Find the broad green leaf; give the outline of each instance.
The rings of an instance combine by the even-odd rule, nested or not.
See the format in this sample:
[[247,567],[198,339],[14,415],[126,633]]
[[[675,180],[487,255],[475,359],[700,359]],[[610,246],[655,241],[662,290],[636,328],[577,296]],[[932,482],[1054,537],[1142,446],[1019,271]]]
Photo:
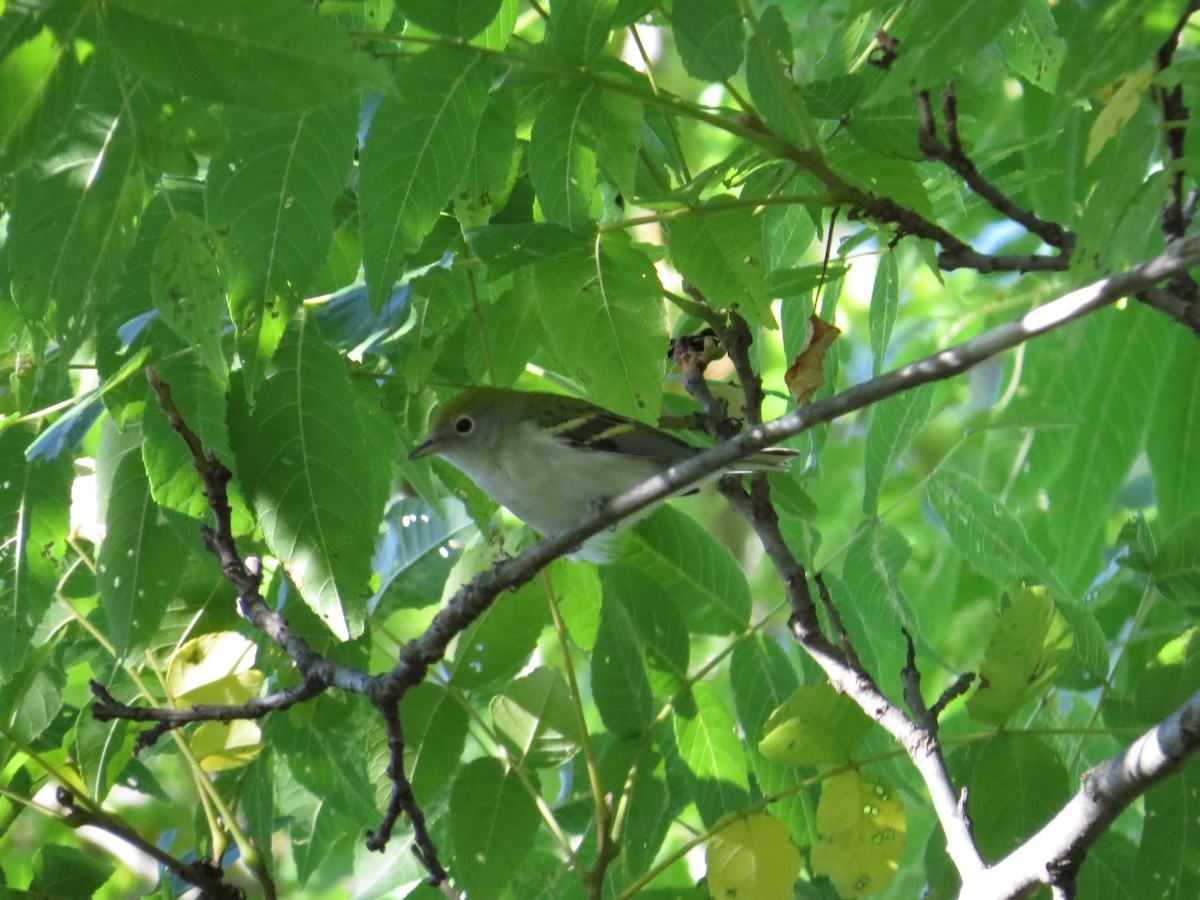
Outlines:
[[49,27],[42,27],[40,31],[26,40],[6,55],[0,63],[0,170],[14,172],[32,156],[40,125],[48,116],[60,121],[58,117],[67,112],[57,105],[75,93],[77,68],[75,54],[69,43],[61,41]]
[[[522,670],[535,650],[539,636],[550,620],[544,589],[540,581],[535,579],[515,592],[504,592],[457,639],[448,665],[451,683],[460,690],[481,690],[513,678]],[[459,585],[464,584],[491,565],[493,552],[489,546],[475,545],[463,554],[447,581],[444,600],[448,600]]]
[[840,584],[828,578],[831,595],[853,644],[866,665],[886,690],[899,689],[899,674],[904,662],[905,643],[900,629],[906,627],[920,646],[923,632],[919,629],[900,584],[900,575],[911,555],[911,546],[899,531],[884,523],[865,528],[847,550]]
[[534,800],[521,780],[496,759],[482,757],[467,764],[455,780],[450,803],[450,821],[457,861],[456,875],[474,898],[499,898],[533,846],[540,819]]
[[55,645],[44,644],[30,655],[24,668],[0,685],[0,719],[7,733],[20,742],[31,743],[39,739],[55,722],[65,704],[63,692],[66,686],[66,676],[54,655]]
[[[467,712],[448,690],[426,680],[407,692],[399,708],[405,737],[405,769],[413,788],[415,798],[419,804],[426,805],[447,785],[460,764],[467,735],[469,722]],[[380,749],[386,752],[385,739]]]
[[575,233],[584,234],[589,227],[591,206],[597,190],[597,176],[595,146],[596,137],[589,120],[588,109],[594,88],[567,83],[557,88],[542,104],[532,130],[528,155],[530,176],[545,220],[565,226]]
[[[710,212],[701,207],[691,214],[673,220],[670,227],[670,246],[672,258],[682,277],[696,287],[714,309],[728,309],[735,306],[749,319],[768,328],[778,327],[771,309],[763,256],[762,221],[749,207]],[[718,196],[711,203],[729,202],[730,196]]]
[[1088,393],[1079,410],[1079,420],[1069,458],[1072,463],[1048,489],[1051,524],[1061,541],[1057,567],[1071,588],[1079,589],[1089,583],[1100,568],[1099,545],[1107,516],[1142,444],[1148,422],[1144,400],[1156,394],[1166,370],[1158,362],[1164,346],[1169,342],[1173,325],[1164,317],[1139,305],[1120,312],[1110,311],[1106,315],[1117,317],[1095,364],[1089,365],[1090,381]]
[[686,712],[678,707],[673,720],[679,754],[694,778],[695,801],[703,822],[710,826],[725,814],[744,807],[749,800],[748,787],[748,764],[735,720],[710,682],[699,682],[692,687],[691,696],[695,706]]
[[136,453],[125,453],[117,462],[105,516],[107,528],[97,559],[100,599],[107,618],[109,635],[120,658],[144,645],[154,634],[169,600],[178,586],[189,551],[176,532],[164,519],[164,512],[154,503],[141,457]]
[[889,344],[899,307],[899,276],[897,259],[895,252],[888,252],[881,257],[878,265],[869,308],[868,323],[873,359],[873,375],[878,376],[884,369]]
[[0,679],[20,669],[37,638],[37,629],[52,601],[54,589],[65,563],[72,471],[71,461],[67,458],[47,463],[28,463],[23,456],[30,436],[23,428],[11,428],[0,434],[0,534],[4,534],[4,552],[0,556]]
[[745,573],[732,554],[693,518],[670,507],[662,507],[634,527],[623,558],[629,566],[643,571],[662,587],[664,594],[678,599],[690,632],[705,634],[730,634],[741,630],[749,623],[751,596]]
[[793,75],[795,53],[787,22],[777,5],[770,5],[763,10],[756,23],[752,25],[753,33],[748,46],[746,65],[747,85],[758,112],[767,123],[784,135],[804,146],[810,142],[810,136],[815,134]]
[[487,27],[500,11],[502,0],[418,0],[396,0],[396,5],[406,18],[422,27],[448,37],[471,38]]
[[136,730],[132,723],[121,720],[100,723],[92,714],[90,709],[84,709],[75,723],[71,742],[72,752],[78,767],[79,774],[87,789],[88,796],[98,802],[103,802],[129,762],[133,759],[133,750]]
[[1026,5],[1017,18],[1015,27],[1009,27],[999,37],[998,44],[1007,64],[1022,78],[1045,91],[1052,90],[1066,52],[1066,44],[1059,33],[1049,4],[1033,3]]
[[793,897],[795,883],[801,867],[801,854],[793,843],[786,827],[770,815],[756,814],[735,821],[715,834],[707,843],[705,855],[710,896],[716,900],[734,897],[752,897],[758,900],[783,900]]
[[376,615],[385,616],[398,606],[426,606],[441,593],[444,584],[461,551],[458,540],[468,540],[474,531],[473,523],[460,502],[447,499],[435,507],[415,498],[406,497],[394,502],[386,511],[371,568],[380,578],[380,586],[368,609]]
[[812,849],[811,860],[813,871],[832,880],[841,898],[856,898],[876,893],[886,888],[895,875],[902,857],[907,830],[907,818],[899,793],[873,774],[858,769],[832,776],[824,783],[817,811],[817,826],[821,839]]
[[1180,522],[1162,541],[1152,567],[1152,574],[1156,586],[1171,600],[1190,610],[1200,609],[1200,513],[1196,513]]
[[933,389],[927,385],[883,400],[872,406],[865,447],[865,485],[862,508],[867,517],[877,515],[883,482],[929,420],[932,414]]
[[619,560],[601,567],[601,579],[605,597],[615,597],[625,606],[640,640],[655,696],[670,696],[686,688],[688,682],[689,634],[680,601],[652,572],[623,560]]
[[405,259],[417,250],[460,184],[472,157],[476,135],[487,104],[492,73],[486,60],[464,53],[434,48],[405,63],[397,74],[397,83],[404,87],[400,97],[385,96],[374,113],[360,162],[360,208],[364,267],[373,304],[379,305],[404,270]]
[[1169,385],[1171,389],[1158,391],[1146,439],[1146,451],[1154,479],[1155,495],[1161,520],[1170,528],[1196,511],[1196,498],[1200,498],[1200,470],[1190,462],[1200,457],[1200,354],[1194,353],[1195,337],[1181,330],[1171,339],[1175,350],[1163,376],[1162,384]]
[[627,884],[647,870],[655,859],[667,835],[669,827],[678,811],[672,807],[672,801],[661,770],[661,761],[653,751],[646,751],[633,774],[632,784],[625,796],[626,814],[622,840],[622,851],[613,865],[619,872],[621,881]]
[[568,761],[580,748],[579,725],[566,682],[557,671],[543,667],[534,670],[511,683],[502,693],[491,700],[490,709],[493,725],[498,737],[512,753],[514,763],[533,769],[559,766]]
[[679,54],[689,74],[696,78],[709,81],[722,81],[733,76],[740,67],[744,52],[744,32],[737,0],[691,0],[684,14],[672,16],[672,28]]
[[249,106],[267,112],[308,107],[342,99],[361,88],[385,86],[386,79],[378,63],[352,47],[349,37],[332,22],[286,0],[268,0],[247,4],[232,0],[214,0],[199,5],[183,0],[117,0],[104,6],[102,18],[105,36],[131,66],[161,84],[210,101]]
[[603,50],[608,40],[613,23],[613,16],[618,0],[560,0],[552,6],[546,42],[556,57],[573,64],[584,65],[595,60]]
[[590,242],[559,225],[542,222],[521,224],[497,224],[466,229],[466,235],[476,253],[488,267],[490,275],[496,276],[508,274],[521,267],[573,252],[583,252],[590,247]]
[[989,863],[997,861],[1046,823],[1067,799],[1072,789],[1066,768],[1052,747],[1036,735],[998,735],[987,740],[968,743],[961,750],[950,755],[948,763],[954,783],[970,785],[969,809],[974,835],[984,860]]
[[[972,479],[954,472],[944,471],[938,473],[930,483],[927,496],[955,546],[976,569],[1001,587],[1029,578],[1049,582],[1054,576],[1043,555],[1030,538],[1021,522],[1002,501],[985,491]],[[1062,592],[1062,588],[1055,584],[1056,591]]]
[[647,422],[658,419],[667,341],[660,282],[651,263],[640,250],[618,235],[605,235],[586,250],[573,252],[539,264],[518,282],[519,289],[534,297],[553,351],[573,377],[582,384],[591,400],[606,408]]
[[[355,698],[337,697],[327,694],[312,703],[295,707],[286,712],[262,719],[263,742],[280,756],[280,766],[275,779],[276,789],[282,792],[297,783],[314,796],[346,827],[347,820],[372,821],[380,814],[371,782],[376,773],[368,774],[367,741],[363,738],[378,719]],[[280,811],[287,809],[287,802],[281,795]]]
[[898,18],[895,33],[903,48],[896,65],[889,70],[889,83],[895,85],[914,83],[919,87],[941,89],[947,79],[988,46],[1004,27],[1016,19],[1026,5],[1024,0],[927,0],[913,6],[908,14]]
[[1010,601],[995,623],[984,658],[979,667],[979,686],[967,701],[967,709],[975,720],[1000,726],[1028,701],[1040,695],[1053,679],[1063,654],[1072,646],[1073,639],[1066,621],[1055,607],[1053,597],[1042,588],[1019,588],[1012,593]]
[[151,294],[155,310],[185,345],[194,347],[199,358],[209,370],[222,377],[227,370],[221,346],[221,332],[226,312],[226,286],[218,247],[213,236],[203,221],[187,212],[181,212],[172,217],[156,248],[151,273]]
[[260,314],[278,298],[289,299],[288,310],[307,292],[319,265],[329,251],[333,230],[333,207],[353,165],[356,104],[338,103],[288,115],[230,112],[225,122],[236,137],[211,162],[206,187],[208,223],[224,236],[224,250],[232,266],[232,309],[235,322],[242,329],[255,329],[251,314]]
[[652,693],[646,674],[638,637],[625,606],[618,600],[606,596],[602,603],[599,624],[592,656],[591,683],[597,709],[605,726],[617,737],[639,737],[649,729],[653,722]]
[[48,326],[73,346],[86,335],[85,324],[89,324],[114,290],[126,254],[134,242],[135,216],[140,211],[146,183],[127,120],[120,116],[105,116],[96,109],[87,129],[69,135],[70,149],[43,175],[27,170],[17,174],[11,190],[11,214],[5,251],[11,260],[12,296],[25,318],[40,328]]
[[1155,14],[1156,4],[1150,0],[1118,0],[1118,2],[1095,5],[1072,3],[1053,7],[1059,32],[1065,40],[1067,49],[1055,87],[1056,92],[1072,101],[1089,95],[1136,66],[1135,60],[1145,60],[1160,46],[1166,35],[1165,30],[1169,26],[1165,20],[1157,23],[1158,27],[1147,27],[1149,18]]
[[455,215],[463,232],[469,236],[472,229],[485,226],[495,211],[503,208],[508,202],[518,173],[517,160],[518,144],[516,136],[517,120],[517,102],[513,90],[497,89],[491,95],[482,117],[473,154],[455,198]]
[[1153,657],[1146,662],[1137,679],[1133,698],[1139,725],[1159,722],[1188,700],[1195,691],[1195,686],[1200,675],[1200,630],[1192,626],[1180,635],[1166,642]]
[[29,888],[31,894],[49,897],[90,897],[104,885],[116,871],[115,867],[88,850],[51,843],[47,843],[36,851],[33,863],[34,876]]
[[268,544],[307,603],[335,635],[344,640],[361,633],[373,544],[383,512],[386,460],[376,460],[368,450],[343,362],[319,337],[315,329],[301,325],[289,332],[275,359],[275,369],[258,390],[256,408],[249,409],[240,389],[231,390],[230,441],[237,458],[237,473]]
[[548,570],[550,582],[562,617],[573,642],[586,653],[590,653],[596,640],[602,601],[602,586],[596,566],[586,562],[560,559],[552,563]]
[[855,747],[870,727],[871,722],[854,701],[828,684],[814,684],[797,687],[771,715],[763,727],[763,736],[757,747],[766,758],[781,765],[807,766],[838,765],[850,759]]
[[798,677],[781,646],[759,635],[751,640],[738,642],[734,647],[730,663],[730,680],[733,688],[735,705],[748,745],[757,746],[763,735],[763,727],[773,710],[782,704],[798,686]]

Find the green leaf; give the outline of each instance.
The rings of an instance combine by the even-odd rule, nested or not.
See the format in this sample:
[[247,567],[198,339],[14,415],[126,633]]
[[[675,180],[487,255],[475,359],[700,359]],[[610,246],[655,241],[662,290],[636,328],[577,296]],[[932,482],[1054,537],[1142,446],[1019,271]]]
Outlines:
[[355,401],[342,360],[320,338],[315,329],[302,324],[288,333],[276,357],[276,368],[259,389],[253,411],[247,405],[240,390],[232,390],[229,433],[237,460],[237,473],[268,544],[311,609],[337,637],[345,640],[362,632],[372,549],[382,515],[388,462],[371,456],[355,411]]
[[638,637],[625,606],[617,600],[606,595],[602,602],[599,624],[592,656],[591,682],[597,708],[604,724],[616,737],[639,737],[653,725],[652,693],[646,674]]
[[46,463],[28,463],[23,456],[30,436],[23,428],[12,428],[0,433],[0,531],[5,537],[4,551],[0,558],[0,679],[21,669],[28,654],[34,648],[38,628],[53,599],[54,588],[65,565],[66,535],[69,530],[69,510],[73,466],[68,458]]
[[792,842],[786,827],[770,815],[756,814],[733,822],[718,832],[709,840],[705,854],[710,895],[714,898],[752,897],[758,900],[785,900],[794,896],[794,888],[801,866],[801,854]]
[[779,645],[759,635],[751,640],[738,642],[734,647],[730,663],[730,680],[733,688],[735,705],[742,729],[750,746],[756,746],[763,736],[763,727],[773,710],[782,704],[798,686],[798,676]]
[[140,211],[146,183],[127,119],[96,110],[88,128],[63,137],[71,146],[45,174],[18,173],[11,189],[11,217],[5,249],[12,268],[12,296],[25,318],[40,329],[48,326],[72,347],[87,335],[87,326],[114,291],[124,258],[133,243],[136,214]]
[[[467,712],[448,690],[426,680],[406,693],[400,707],[405,739],[405,770],[412,785],[415,798],[422,806],[428,805],[449,781],[460,764],[467,736],[469,722]],[[387,750],[384,740],[382,750]]]
[[220,263],[220,255],[212,234],[200,219],[186,212],[181,212],[172,217],[156,248],[151,273],[151,295],[155,308],[163,320],[185,344],[195,347],[197,354],[208,369],[223,376],[227,368],[221,346],[221,331],[226,309],[226,286]]
[[130,66],[163,85],[210,101],[250,106],[266,112],[309,107],[346,98],[347,94],[369,87],[382,87],[387,83],[379,64],[352,46],[348,36],[331,21],[287,0],[268,0],[247,4],[232,0],[216,0],[197,5],[186,0],[117,0],[104,6],[102,20],[106,37]]
[[900,585],[900,574],[911,555],[911,546],[899,531],[885,524],[876,524],[863,530],[848,548],[842,571],[843,584],[829,583],[831,594],[852,642],[868,668],[888,691],[899,688],[899,674],[904,662],[904,641],[900,629],[906,627],[920,645],[922,635]]
[[[550,621],[544,591],[539,581],[533,581],[515,592],[502,594],[458,637],[449,664],[451,683],[461,690],[480,690],[512,678],[523,669],[537,646],[538,637]],[[483,545],[474,545],[463,554],[446,583],[444,596],[447,600],[458,588],[489,567],[494,559],[492,549]]]
[[841,898],[856,898],[877,893],[889,885],[897,871],[903,853],[907,827],[907,817],[899,793],[872,773],[854,770],[834,775],[824,783],[817,811],[817,826],[821,839],[812,849],[811,862],[814,873],[830,877]]
[[1155,494],[1161,520],[1170,528],[1195,511],[1195,498],[1200,497],[1200,469],[1192,462],[1200,457],[1200,355],[1195,353],[1195,337],[1180,329],[1172,339],[1173,355],[1160,383],[1172,387],[1158,392],[1146,438],[1146,450],[1154,480]]
[[872,292],[868,316],[868,328],[870,336],[873,359],[873,375],[877,377],[883,371],[889,343],[899,307],[899,276],[897,259],[895,252],[888,252],[881,257],[877,270]]
[[127,721],[117,720],[101,723],[92,714],[90,709],[84,709],[75,723],[72,745],[72,751],[89,796],[97,802],[103,802],[114,785],[121,776],[125,767],[133,758],[135,731]]
[[927,385],[883,400],[872,407],[865,445],[865,485],[862,508],[867,516],[877,515],[883,481],[890,473],[903,454],[931,418],[933,390]]
[[481,758],[466,764],[455,781],[450,801],[450,821],[457,861],[456,873],[473,898],[492,900],[500,896],[531,850],[540,820],[533,798],[513,771],[505,769],[499,761],[491,758]]
[[927,492],[929,502],[946,528],[954,545],[977,570],[1001,587],[1032,578],[1049,583],[1057,593],[1065,593],[1065,588],[1055,582],[1055,575],[1019,520],[1002,501],[985,491],[972,479],[954,472],[941,471],[932,479]]
[[495,19],[501,8],[502,0],[425,0],[396,0],[396,4],[402,14],[408,19],[424,28],[445,36],[459,38],[470,38],[482,31]]
[[627,609],[632,624],[640,639],[655,696],[670,696],[686,688],[688,681],[689,635],[680,604],[672,593],[648,569],[620,560],[602,567],[601,574],[604,596],[618,598]]
[[994,626],[984,658],[979,667],[979,686],[967,701],[967,709],[975,720],[988,724],[1001,725],[1030,700],[1040,695],[1052,681],[1063,655],[1072,645],[1073,639],[1066,621],[1056,608],[1053,597],[1042,588],[1020,588],[1013,592],[1009,604],[1004,608]]
[[750,590],[745,573],[733,555],[693,518],[670,507],[662,507],[636,525],[630,538],[626,543],[625,564],[644,572],[660,586],[665,595],[678,599],[690,632],[705,634],[730,634],[740,631],[748,624],[752,604]]
[[797,687],[779,707],[775,709],[763,727],[763,736],[757,747],[766,758],[781,765],[808,766],[839,765],[849,760],[855,747],[871,726],[871,722],[854,701],[828,684],[814,684]]
[[658,419],[667,340],[660,284],[653,266],[643,253],[620,235],[605,235],[587,249],[566,254],[533,267],[518,282],[518,289],[533,297],[555,354],[566,370],[583,385],[590,399],[604,407],[644,421]]
[[487,104],[492,73],[486,60],[459,52],[434,48],[408,61],[397,74],[397,83],[404,85],[402,96],[384,96],[374,114],[360,163],[360,207],[364,264],[372,302],[378,306],[402,273],[406,258],[417,250],[461,182],[473,154],[474,141]]
[[948,77],[953,77],[962,66],[986,48],[1007,24],[1015,20],[1025,6],[1025,0],[927,0],[912,7],[910,13],[899,18],[896,33],[902,47],[897,63],[889,72],[889,83],[898,85],[916,82],[918,87],[941,88]]
[[563,765],[580,750],[580,736],[578,722],[566,682],[557,671],[543,667],[535,670],[511,683],[502,693],[491,700],[490,710],[494,727],[499,738],[511,752],[514,763],[535,769]]
[[687,71],[695,78],[711,81],[723,81],[736,73],[743,59],[744,32],[737,0],[689,0],[686,10],[672,17],[672,28],[677,48]]
[[533,126],[528,153],[530,177],[545,219],[562,225],[574,232],[583,234],[590,228],[590,210],[597,188],[597,175],[594,134],[588,115],[588,107],[595,88],[567,83],[557,88],[543,103]]
[[585,65],[595,60],[604,49],[612,29],[617,0],[560,0],[553,5],[549,21],[546,42],[556,57],[571,63]]
[[40,143],[39,127],[48,119],[59,123],[69,112],[58,104],[73,101],[77,88],[78,61],[69,42],[59,40],[49,27],[42,28],[10,52],[0,62],[0,171],[15,172],[34,156],[35,149]]
[[1153,563],[1151,572],[1156,586],[1168,598],[1190,610],[1200,609],[1200,513],[1196,513],[1180,522],[1162,541]]
[[700,682],[693,686],[691,694],[695,706],[688,714],[678,709],[673,719],[676,740],[680,756],[695,780],[695,801],[703,823],[709,827],[726,813],[740,809],[748,803],[748,768],[745,754],[734,719],[710,683]]
[[1035,735],[998,735],[988,740],[969,743],[960,751],[952,754],[947,761],[955,784],[970,784],[969,812],[974,828],[973,832],[984,860],[990,863],[997,861],[1048,821],[1068,798],[1070,790],[1068,774],[1059,756],[1050,745]]
[[[261,113],[231,112],[225,122],[236,137],[211,161],[206,188],[208,224],[224,236],[224,249],[232,267],[234,319],[241,329],[248,326],[246,313],[261,306],[263,295],[299,298],[307,291],[320,264],[330,249],[333,229],[333,207],[353,165],[356,104],[339,103],[291,114],[265,115]],[[247,294],[257,294],[257,304],[244,308]]]
[[121,658],[130,654],[154,635],[168,601],[179,584],[189,551],[176,532],[164,519],[163,511],[154,503],[141,457],[136,453],[125,453],[117,462],[105,517],[108,528],[99,549],[97,562],[100,599],[107,618],[108,634]]
[[1161,23],[1158,28],[1148,26],[1150,17],[1155,15],[1157,5],[1151,0],[1120,0],[1116,2],[1094,5],[1072,3],[1053,8],[1059,31],[1067,45],[1066,54],[1054,89],[1059,95],[1074,100],[1091,94],[1121,74],[1135,68],[1160,46],[1166,35]]
[[764,121],[782,134],[804,146],[810,143],[815,132],[793,75],[795,52],[787,22],[777,5],[772,4],[764,9],[757,22],[752,24],[754,32],[749,44],[746,63],[746,75],[747,85],[758,112]]
[[1164,317],[1140,305],[1121,312],[1110,311],[1106,314],[1117,317],[1097,360],[1088,366],[1090,378],[1089,390],[1078,412],[1080,416],[1069,458],[1072,462],[1048,488],[1051,525],[1061,544],[1056,566],[1071,587],[1080,590],[1090,582],[1101,566],[1099,547],[1106,519],[1139,451],[1147,429],[1146,398],[1156,395],[1166,370],[1158,360],[1174,326]]
[[1059,73],[1066,51],[1066,44],[1058,32],[1050,4],[1032,3],[1026,5],[1017,18],[1015,26],[1007,29],[1001,34],[998,43],[1007,64],[1016,74],[1045,91],[1052,90]]
[[[709,213],[701,207],[693,213],[673,220],[670,227],[670,246],[672,257],[682,277],[696,287],[714,309],[728,309],[735,306],[749,319],[768,328],[778,327],[771,309],[763,255],[762,220],[748,207]],[[709,202],[727,202],[733,198],[723,194]]]
[[87,851],[77,848],[48,843],[38,849],[34,857],[33,867],[34,873],[29,889],[34,894],[50,897],[90,897],[112,876],[116,868]]

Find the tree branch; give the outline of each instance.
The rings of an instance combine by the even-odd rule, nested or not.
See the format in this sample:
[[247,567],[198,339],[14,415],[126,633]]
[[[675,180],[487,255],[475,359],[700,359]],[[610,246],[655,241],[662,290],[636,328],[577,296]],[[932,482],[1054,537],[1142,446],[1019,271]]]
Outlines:
[[1015,896],[1038,884],[1048,884],[1073,897],[1074,878],[1088,850],[1127,806],[1157,783],[1178,771],[1200,748],[1200,691],[1159,724],[1145,733],[1124,750],[1083,774],[1080,789],[1052,820],[999,863],[987,870],[987,877],[967,891],[965,886],[960,897],[976,900],[998,900]]

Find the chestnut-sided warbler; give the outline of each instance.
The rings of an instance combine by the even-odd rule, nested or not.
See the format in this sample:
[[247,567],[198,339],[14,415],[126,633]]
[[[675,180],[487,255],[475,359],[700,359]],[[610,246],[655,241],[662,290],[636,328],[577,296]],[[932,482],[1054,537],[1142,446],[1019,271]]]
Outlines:
[[[440,456],[463,472],[493,499],[537,531],[548,535],[572,526],[606,500],[703,451],[662,430],[608,411],[585,400],[556,394],[489,387],[470,388],[443,406],[435,417],[428,438],[409,454],[412,461],[430,455]],[[794,451],[773,449],[756,453],[718,474],[786,470]],[[574,556],[602,563],[611,557],[611,533],[590,538]]]

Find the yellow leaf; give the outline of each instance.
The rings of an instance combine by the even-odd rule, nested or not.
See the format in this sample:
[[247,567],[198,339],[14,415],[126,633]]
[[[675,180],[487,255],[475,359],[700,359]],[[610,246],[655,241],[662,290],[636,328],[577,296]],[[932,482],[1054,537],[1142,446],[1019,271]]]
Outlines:
[[241,719],[229,723],[205,722],[192,732],[188,740],[189,747],[204,771],[211,772],[228,770],[246,765],[253,761],[262,749],[260,729],[254,721]]
[[764,735],[758,748],[766,758],[781,765],[809,765],[838,764],[849,759],[853,748],[870,727],[870,721],[854,702],[828,684],[817,684],[798,687],[770,716],[764,727]]
[[830,878],[840,896],[849,900],[881,891],[893,879],[903,852],[906,833],[906,815],[898,793],[876,776],[856,771],[849,771],[830,778],[824,785],[818,806],[816,821],[819,840],[812,849],[811,865],[814,872]]
[[238,705],[258,695],[263,682],[263,673],[252,668],[256,654],[255,645],[235,632],[219,632],[204,635],[186,642],[179,648],[170,661],[166,679],[167,692],[177,707],[187,707],[203,704]]
[[1119,133],[1135,114],[1143,95],[1153,78],[1153,72],[1148,70],[1126,74],[1116,89],[1106,101],[1090,131],[1085,156],[1085,165],[1089,165],[1103,149],[1106,144]]
[[707,877],[710,895],[716,900],[790,900],[801,863],[800,853],[793,843],[786,826],[769,815],[759,814],[739,819],[710,838],[706,849]]
[[1073,644],[1073,637],[1068,624],[1056,608],[1052,596],[1040,587],[1016,589],[996,623],[980,667],[980,685],[966,703],[970,715],[978,721],[990,724],[1002,724],[1027,701],[1041,692],[1056,671],[1060,660]]

